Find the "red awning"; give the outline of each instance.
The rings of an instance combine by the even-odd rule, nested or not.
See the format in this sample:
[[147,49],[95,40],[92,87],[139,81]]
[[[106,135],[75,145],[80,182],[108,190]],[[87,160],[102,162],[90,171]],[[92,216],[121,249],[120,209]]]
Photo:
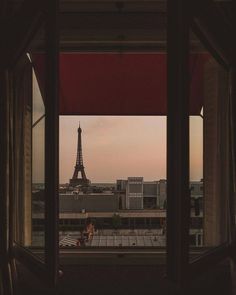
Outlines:
[[[59,76],[60,82],[60,114],[63,115],[167,115],[167,77],[166,54],[160,53],[61,53],[60,56],[60,72]],[[205,63],[208,58],[207,54],[193,54],[190,58],[190,115],[199,115],[203,104],[203,68]],[[36,75],[40,85],[44,84],[43,65],[43,56],[35,55],[33,59]]]

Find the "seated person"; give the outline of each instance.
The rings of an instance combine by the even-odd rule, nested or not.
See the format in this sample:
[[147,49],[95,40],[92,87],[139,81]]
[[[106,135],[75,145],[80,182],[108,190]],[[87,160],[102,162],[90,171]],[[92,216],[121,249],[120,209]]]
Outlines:
[[94,227],[93,223],[89,220],[87,223],[85,233],[84,231],[84,236],[88,237],[87,238],[87,240],[91,240],[93,236],[94,232]]

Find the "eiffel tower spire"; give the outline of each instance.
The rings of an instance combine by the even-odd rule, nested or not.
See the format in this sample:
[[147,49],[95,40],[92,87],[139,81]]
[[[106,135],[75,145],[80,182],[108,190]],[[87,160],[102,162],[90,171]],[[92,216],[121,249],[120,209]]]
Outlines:
[[[81,138],[82,130],[79,122],[78,135],[77,152],[76,163],[74,167],[74,172],[72,177],[70,180],[70,185],[75,186],[77,185],[88,186],[89,182],[89,181],[86,176],[84,167],[83,163],[82,148],[82,140]],[[81,174],[81,178],[78,178],[79,171]]]

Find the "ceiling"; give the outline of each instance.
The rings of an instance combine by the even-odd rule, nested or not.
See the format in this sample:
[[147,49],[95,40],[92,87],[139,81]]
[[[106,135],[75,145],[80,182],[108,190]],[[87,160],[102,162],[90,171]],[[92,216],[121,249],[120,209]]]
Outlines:
[[[88,0],[84,1],[76,0],[60,0],[60,7],[59,23],[60,35],[60,47],[61,51],[71,52],[90,51],[115,51],[119,52],[126,51],[141,51],[162,52],[166,52],[167,36],[167,27],[166,0],[156,0],[152,1],[148,0],[129,0],[123,1],[105,0]],[[228,0],[215,0],[215,5],[219,11],[222,19],[227,23],[231,25],[234,20],[234,14],[232,8],[233,2]],[[204,51],[203,47],[197,38],[192,33],[190,36],[192,51]],[[8,1],[12,11],[17,10],[23,0]]]

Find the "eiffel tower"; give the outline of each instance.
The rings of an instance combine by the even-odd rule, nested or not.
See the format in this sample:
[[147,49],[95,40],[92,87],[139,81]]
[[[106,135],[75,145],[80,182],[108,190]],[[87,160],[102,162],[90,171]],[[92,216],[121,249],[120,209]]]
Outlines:
[[[90,182],[87,178],[85,172],[83,163],[82,148],[82,143],[81,136],[82,130],[79,124],[78,133],[78,139],[77,152],[76,163],[74,168],[74,172],[72,177],[70,180],[70,185],[73,186],[81,185],[82,186],[88,186]],[[79,171],[81,174],[81,178],[78,178]]]

